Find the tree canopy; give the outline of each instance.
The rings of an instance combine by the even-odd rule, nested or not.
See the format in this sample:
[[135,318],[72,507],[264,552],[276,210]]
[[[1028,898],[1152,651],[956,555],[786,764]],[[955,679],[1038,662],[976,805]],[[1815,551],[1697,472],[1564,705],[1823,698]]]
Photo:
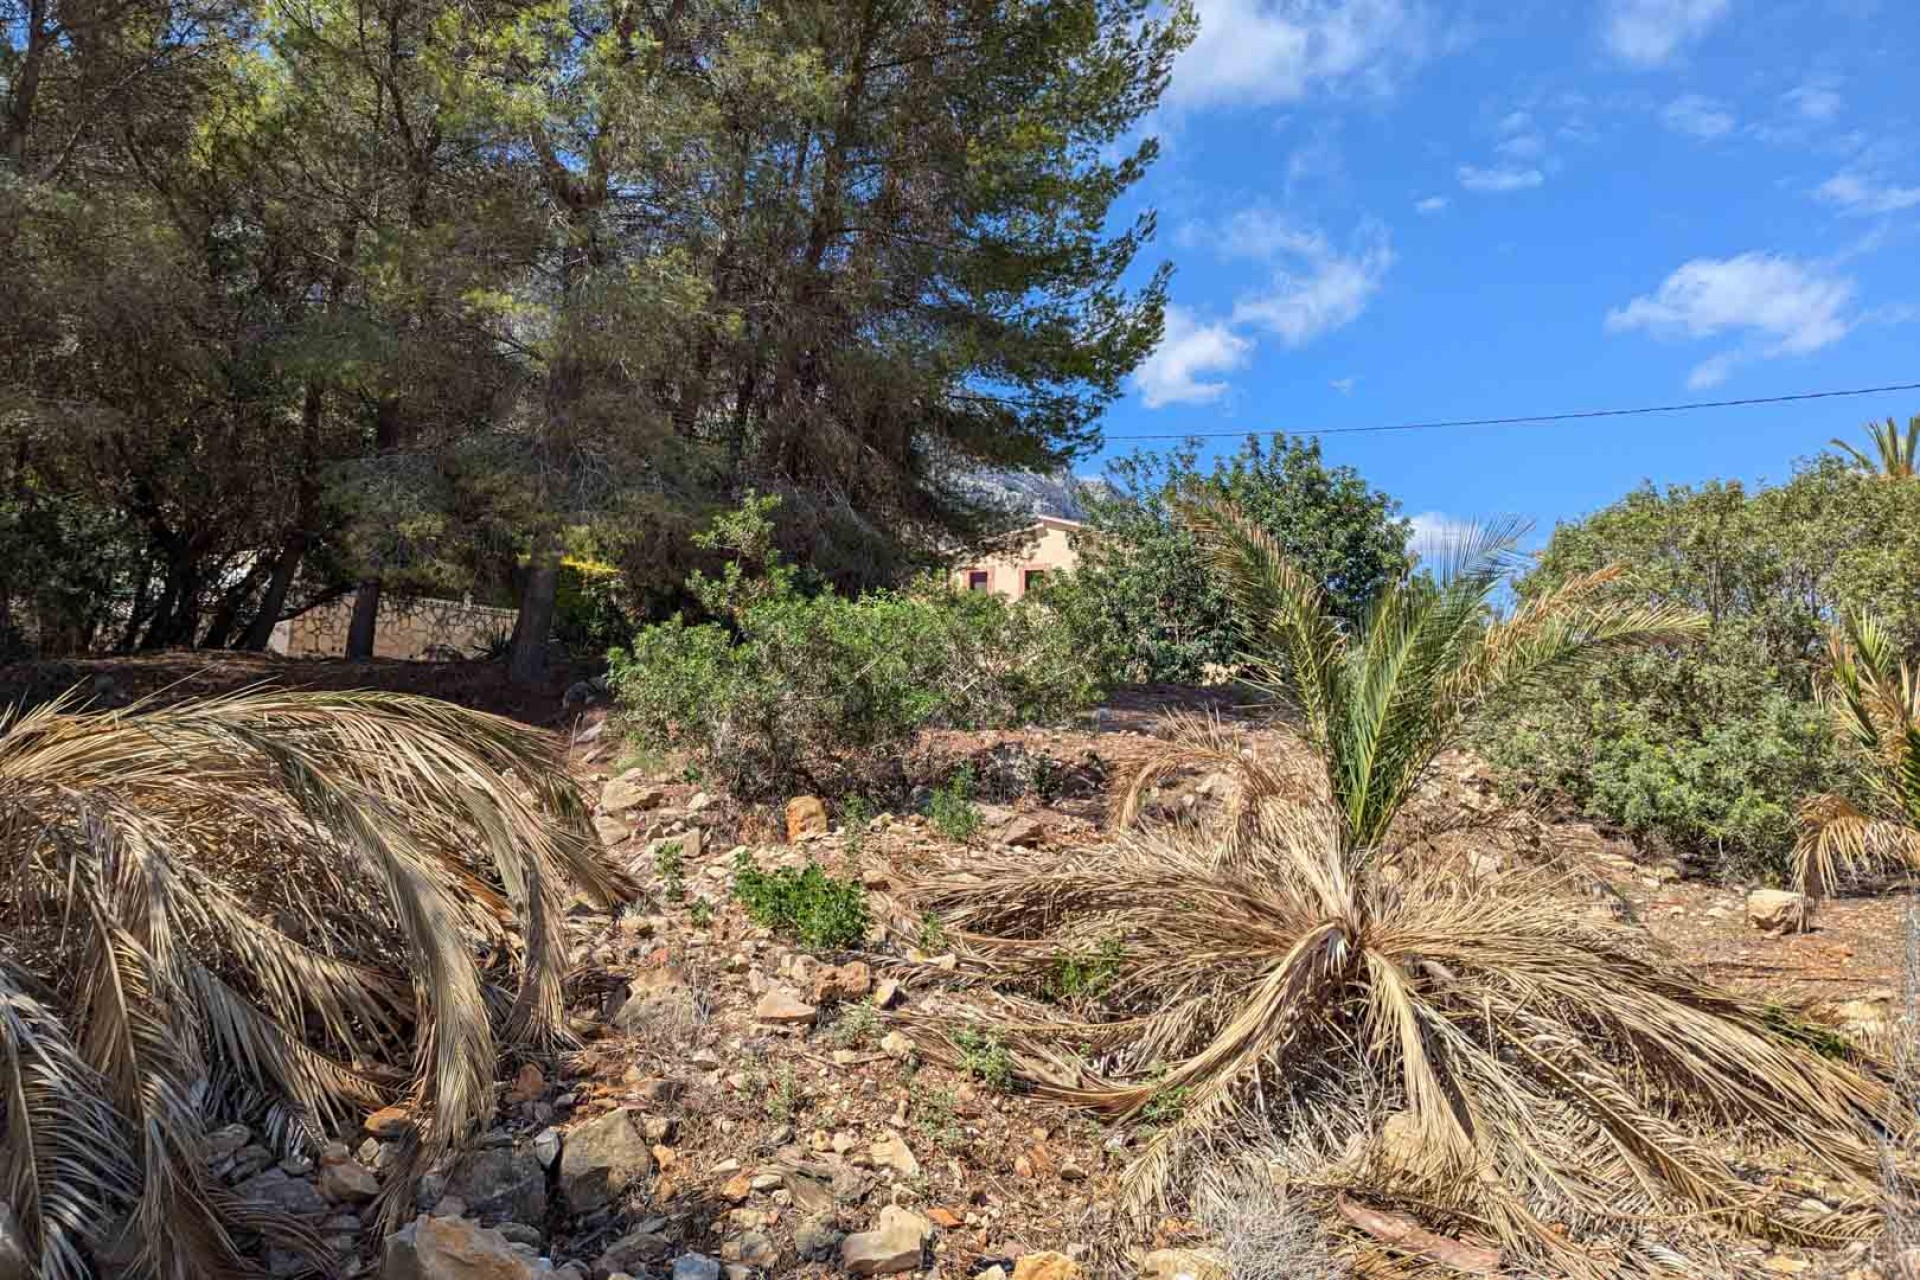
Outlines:
[[0,549],[0,627],[38,648],[262,643],[275,618],[352,590],[370,624],[380,591],[462,591],[523,606],[515,672],[537,673],[551,627],[564,554],[584,550],[621,568],[637,601],[682,580],[694,527],[751,488],[782,496],[787,548],[844,588],[885,583],[1007,520],[960,482],[979,467],[1056,468],[1096,443],[1098,415],[1159,337],[1166,273],[1139,262],[1155,219],[1118,205],[1157,153],[1137,124],[1156,104],[1192,16],[1138,0],[1016,2],[512,0],[308,0],[285,6],[242,0],[0,0]]

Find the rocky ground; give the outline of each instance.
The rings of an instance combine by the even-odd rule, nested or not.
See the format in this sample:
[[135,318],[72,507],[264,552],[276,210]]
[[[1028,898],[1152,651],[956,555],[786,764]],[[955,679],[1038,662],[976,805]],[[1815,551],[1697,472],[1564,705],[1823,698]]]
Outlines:
[[[510,708],[526,720],[563,725],[603,843],[647,886],[647,898],[612,917],[578,906],[568,922],[577,966],[569,988],[570,1016],[583,1047],[559,1058],[511,1064],[494,1128],[466,1157],[424,1179],[415,1222],[375,1243],[373,1202],[413,1123],[398,1109],[372,1114],[355,1140],[281,1160],[263,1136],[236,1126],[215,1136],[215,1171],[242,1196],[295,1211],[342,1253],[337,1274],[396,1280],[517,1280],[540,1275],[691,1280],[887,1275],[1012,1280],[1214,1277],[1197,1228],[1168,1219],[1143,1240],[1111,1215],[1131,1139],[1078,1113],[1000,1089],[992,1060],[952,1062],[903,1030],[902,1015],[958,1009],[977,999],[937,930],[893,907],[895,879],[948,845],[924,816],[883,814],[850,827],[813,800],[745,810],[674,773],[631,767],[602,710],[562,711],[559,681],[545,702]],[[1434,842],[1461,841],[1484,875],[1517,858],[1599,870],[1605,882],[1588,909],[1628,913],[1725,984],[1808,1006],[1851,1034],[1875,1035],[1901,985],[1903,894],[1831,903],[1813,933],[1779,935],[1780,901],[1707,882],[1596,828],[1504,807],[1475,761],[1449,758],[1418,805],[1433,816]],[[1120,701],[1078,730],[930,736],[909,772],[933,780],[967,763],[982,795],[977,843],[1027,847],[1102,839],[1111,784],[1144,756],[1165,709],[1232,711],[1220,700],[1149,690]],[[866,887],[875,925],[858,951],[808,950],[753,924],[731,893],[743,865],[766,871],[812,863]],[[1765,1258],[1767,1271],[1863,1279],[1875,1275],[1860,1252],[1820,1257],[1782,1251]],[[1222,779],[1203,775],[1174,779],[1149,806],[1175,820],[1219,802]],[[1261,730],[1260,747],[1281,759],[1300,750],[1284,732]],[[153,678],[112,672],[116,686],[143,692]],[[295,1273],[293,1255],[268,1255],[275,1273]],[[310,682],[341,687],[336,671]]]

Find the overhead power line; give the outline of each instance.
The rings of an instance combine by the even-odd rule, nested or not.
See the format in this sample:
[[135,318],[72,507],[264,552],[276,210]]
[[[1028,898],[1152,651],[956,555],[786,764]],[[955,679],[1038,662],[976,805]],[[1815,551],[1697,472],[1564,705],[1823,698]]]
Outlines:
[[1690,412],[1699,410],[1767,405],[1920,390],[1920,382],[1849,389],[1817,391],[1783,395],[1622,408],[1572,411],[1531,415],[1474,418],[1311,429],[1282,428],[1105,435],[1105,442],[1223,438],[1239,438],[1251,435],[1325,436],[1512,425],[1542,425],[1585,420]]

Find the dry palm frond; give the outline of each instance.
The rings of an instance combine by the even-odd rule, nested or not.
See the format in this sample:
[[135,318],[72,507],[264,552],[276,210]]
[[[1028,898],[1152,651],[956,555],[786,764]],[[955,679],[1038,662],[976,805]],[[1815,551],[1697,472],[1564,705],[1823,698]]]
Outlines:
[[[1317,589],[1254,524],[1225,506],[1187,511],[1241,609],[1254,670],[1298,708],[1324,765],[1324,785],[1304,794],[1265,784],[1228,835],[1177,830],[1123,835],[1109,847],[1017,859],[980,858],[920,881],[912,905],[937,911],[975,961],[994,970],[1015,1012],[999,1021],[1016,1065],[1082,1045],[1089,1056],[1071,1073],[1032,1073],[1035,1090],[1155,1126],[1126,1183],[1136,1209],[1160,1205],[1204,1151],[1277,1147],[1290,1152],[1294,1188],[1334,1205],[1342,1193],[1390,1202],[1357,1217],[1384,1230],[1413,1213],[1434,1250],[1482,1256],[1448,1242],[1490,1240],[1512,1265],[1588,1277],[1653,1273],[1674,1256],[1711,1252],[1715,1232],[1739,1232],[1831,1245],[1871,1234],[1888,1090],[1870,1066],[1824,1058],[1766,1010],[1699,983],[1636,928],[1581,912],[1569,882],[1543,871],[1512,874],[1490,886],[1391,838],[1423,773],[1494,693],[1560,670],[1599,647],[1687,636],[1700,626],[1693,614],[1609,604],[1609,572],[1583,578],[1499,621],[1487,609],[1509,540],[1505,530],[1465,540],[1437,577],[1389,589],[1351,635],[1326,616]],[[1098,945],[1109,964],[1096,999],[1049,1005],[1048,971]],[[1775,1156],[1822,1176],[1837,1209],[1808,1213],[1786,1183],[1751,1179],[1750,1162]],[[1224,761],[1220,742],[1187,749]]]
[[[1779,1026],[1776,1014],[1701,984],[1633,927],[1581,914],[1554,878],[1518,873],[1489,888],[1413,863],[1391,883],[1371,874],[1348,877],[1337,848],[1337,817],[1269,814],[1230,869],[1217,860],[1217,842],[1189,832],[1125,836],[1107,849],[968,865],[920,884],[916,904],[935,909],[1008,991],[1034,997],[998,1022],[1016,1064],[1059,1059],[1068,1045],[1084,1049],[1076,1075],[1031,1071],[1035,1092],[1156,1124],[1126,1184],[1137,1209],[1157,1208],[1195,1170],[1197,1153],[1274,1143],[1300,1152],[1291,1175],[1301,1193],[1349,1193],[1406,1207],[1445,1235],[1493,1239],[1513,1262],[1591,1276],[1655,1269],[1654,1248],[1696,1247],[1720,1228],[1811,1245],[1833,1245],[1872,1234],[1888,1091],[1867,1065],[1828,1059]],[[1040,999],[1051,964],[1100,937],[1120,940],[1119,962],[1096,1007],[1065,1010]],[[1835,1210],[1809,1214],[1788,1184],[1756,1182],[1726,1152],[1732,1146],[1823,1179]]]
[[1836,735],[1859,755],[1871,805],[1865,809],[1846,797],[1831,794],[1812,797],[1800,807],[1800,835],[1795,852],[1795,885],[1811,902],[1833,891],[1844,877],[1890,867],[1920,867],[1920,679],[1901,659],[1887,629],[1870,614],[1852,614],[1829,632],[1830,673],[1821,695],[1833,717]]
[[[309,1137],[338,1129],[370,1107],[405,1096],[427,1117],[416,1158],[424,1168],[489,1117],[498,1035],[535,1044],[561,1039],[560,892],[573,885],[608,903],[625,892],[585,829],[584,811],[546,741],[511,722],[416,697],[255,691],[203,701],[85,715],[60,702],[0,723],[0,1194],[16,1206],[48,1276],[85,1275],[83,1259],[123,1212],[142,1266],[157,1276],[225,1275],[239,1266],[231,1230],[273,1228],[255,1214],[244,1221],[206,1179],[204,1091],[268,1102]],[[391,1211],[405,1207],[405,1178],[389,1185]],[[488,1009],[511,1008],[497,1029]]]

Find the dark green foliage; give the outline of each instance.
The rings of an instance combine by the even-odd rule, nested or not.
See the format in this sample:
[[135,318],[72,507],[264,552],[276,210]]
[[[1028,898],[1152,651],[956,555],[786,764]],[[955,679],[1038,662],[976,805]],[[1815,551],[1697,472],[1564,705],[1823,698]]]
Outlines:
[[798,869],[784,868],[762,873],[743,852],[735,863],[734,895],[755,923],[793,937],[812,949],[837,950],[857,947],[864,938],[870,921],[862,886],[856,881],[835,879],[813,861]]
[[1104,994],[1124,969],[1126,950],[1123,939],[1114,937],[1102,940],[1091,952],[1065,951],[1055,957],[1053,970],[1047,985],[1048,994],[1057,999],[1072,999],[1080,997],[1097,997]]
[[929,803],[928,816],[935,829],[948,839],[960,843],[968,842],[978,831],[982,823],[982,815],[973,800],[973,775],[970,767],[963,767],[951,776],[946,783],[932,791]]
[[1109,491],[1086,493],[1086,531],[1075,541],[1081,557],[1077,571],[1049,582],[1045,595],[1082,652],[1117,680],[1197,683],[1213,669],[1232,665],[1240,650],[1226,593],[1206,565],[1193,533],[1173,510],[1182,493],[1228,500],[1277,540],[1281,549],[1323,584],[1331,607],[1343,619],[1356,620],[1366,601],[1406,571],[1408,527],[1393,499],[1369,486],[1352,467],[1328,467],[1316,440],[1277,438],[1269,445],[1251,436],[1237,453],[1202,471],[1194,443],[1165,454],[1137,453],[1109,467]]
[[610,676],[630,731],[643,748],[686,750],[706,775],[742,797],[780,796],[803,788],[833,794],[866,784],[899,785],[899,752],[925,726],[986,727],[1059,719],[1092,702],[1099,692],[1064,634],[1036,607],[929,585],[912,592],[879,591],[851,600],[828,591],[808,594],[797,571],[772,551],[771,500],[750,497],[741,511],[720,517],[704,541],[729,555],[720,577],[694,576],[689,591],[719,621],[695,624],[679,618],[641,630],[628,650],[614,651]]
[[1015,1078],[1010,1050],[993,1032],[972,1028],[963,1028],[954,1033],[952,1039],[960,1058],[959,1067],[963,1074],[980,1081],[991,1089],[1003,1092],[1011,1090]]
[[1517,587],[1523,600],[1541,595],[1572,576],[1615,562],[1626,568],[1614,597],[1691,604],[1711,619],[1707,638],[1681,652],[1629,652],[1604,656],[1569,686],[1511,703],[1479,735],[1479,747],[1512,783],[1528,782],[1583,812],[1700,857],[1731,878],[1781,880],[1787,873],[1797,803],[1813,793],[1854,790],[1847,765],[1813,696],[1825,624],[1841,608],[1862,605],[1884,611],[1893,633],[1911,647],[1920,631],[1920,495],[1912,481],[1886,480],[1823,458],[1804,467],[1787,484],[1750,491],[1734,483],[1640,490],[1586,520],[1557,528],[1537,568]]

